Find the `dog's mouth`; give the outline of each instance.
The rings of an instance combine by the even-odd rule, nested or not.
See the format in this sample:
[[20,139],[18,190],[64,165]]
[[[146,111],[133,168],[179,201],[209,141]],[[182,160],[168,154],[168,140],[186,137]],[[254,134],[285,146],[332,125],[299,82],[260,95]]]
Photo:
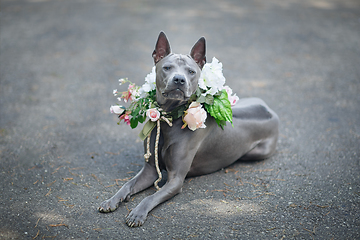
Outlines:
[[179,88],[169,91],[165,92],[161,95],[164,95],[162,96],[168,99],[182,100],[182,101],[186,100],[185,93],[180,89]]

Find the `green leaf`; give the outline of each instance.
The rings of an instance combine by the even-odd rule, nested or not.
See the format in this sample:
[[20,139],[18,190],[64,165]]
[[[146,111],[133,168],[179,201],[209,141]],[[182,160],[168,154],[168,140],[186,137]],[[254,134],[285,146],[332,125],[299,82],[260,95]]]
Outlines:
[[144,114],[145,115],[140,115],[138,116],[138,120],[141,124],[142,123],[146,120],[146,115]]
[[214,101],[214,96],[213,96],[209,94],[207,94],[205,98],[205,103],[211,105],[213,105]]
[[218,125],[224,130],[224,126],[226,126],[226,121],[220,120],[222,121],[220,121],[216,119],[215,119]]
[[214,100],[212,105],[205,103],[204,105],[209,114],[214,117],[218,125],[223,128],[226,124],[226,120],[232,124],[232,113],[231,104],[229,100],[228,101],[228,96],[226,92],[226,90],[222,90],[218,96],[214,96]]
[[146,114],[142,115],[140,114],[138,115],[137,115],[131,118],[130,120],[130,124],[131,128],[135,128],[137,127],[139,122],[142,123],[146,120]]
[[133,127],[133,129],[137,127],[138,123],[138,119],[134,117],[130,119],[130,125],[132,129]]
[[134,117],[135,117],[139,114],[140,110],[141,110],[139,106],[136,107],[136,108],[132,110],[130,115]]
[[146,98],[148,98],[153,102],[157,101],[156,100],[156,89],[152,90],[148,92],[148,97]]
[[200,97],[195,101],[201,103],[205,103],[209,105],[213,105],[214,101],[214,97],[212,95],[208,94],[206,96],[202,95],[200,95]]
[[188,105],[186,104],[182,105],[181,105],[177,107],[172,111],[171,112],[166,114],[165,117],[173,119],[177,119],[183,116],[184,112],[188,107]]
[[196,101],[198,97],[197,96],[195,92],[194,95],[193,93],[189,99],[189,103],[190,102]]
[[201,96],[197,98],[196,101],[197,102],[201,103],[205,103],[206,99],[205,96],[201,95],[199,95]]
[[197,88],[195,93],[197,97],[200,97],[202,93],[202,91],[199,87]]

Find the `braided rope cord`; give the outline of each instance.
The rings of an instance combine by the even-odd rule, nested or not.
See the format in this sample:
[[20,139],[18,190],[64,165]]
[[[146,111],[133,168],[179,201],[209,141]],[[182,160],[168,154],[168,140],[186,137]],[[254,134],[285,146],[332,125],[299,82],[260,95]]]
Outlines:
[[[154,183],[154,185],[158,192],[160,189],[158,185],[158,184],[162,179],[162,175],[161,171],[159,167],[158,158],[158,148],[160,136],[160,119],[158,119],[157,122],[157,131],[156,136],[154,153],[155,155],[155,164],[156,170],[158,174],[158,178]],[[144,154],[145,161],[148,162],[151,155],[150,148],[150,144],[151,132],[150,132],[147,138],[147,150],[146,154]],[[160,118],[165,121],[171,127],[172,127],[172,123],[166,118],[163,116]]]

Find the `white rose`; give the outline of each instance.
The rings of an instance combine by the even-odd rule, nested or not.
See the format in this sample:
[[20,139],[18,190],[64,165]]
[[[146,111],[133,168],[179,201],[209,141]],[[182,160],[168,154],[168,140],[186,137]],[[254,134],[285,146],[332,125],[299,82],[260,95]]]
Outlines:
[[152,69],[152,72],[148,74],[145,78],[145,82],[139,90],[139,94],[143,97],[145,93],[147,93],[156,88],[156,78],[155,65]]
[[215,94],[221,89],[222,89],[224,84],[225,84],[225,77],[223,76],[222,69],[222,63],[220,62],[214,56],[211,63],[206,63],[203,68],[201,74],[198,84],[201,89],[206,90],[207,90],[206,94],[214,95]]

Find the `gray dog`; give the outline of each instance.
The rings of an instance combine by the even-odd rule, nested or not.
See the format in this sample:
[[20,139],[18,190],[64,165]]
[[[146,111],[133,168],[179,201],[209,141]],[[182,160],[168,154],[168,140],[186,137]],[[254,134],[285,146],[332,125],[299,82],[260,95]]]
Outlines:
[[[261,99],[255,98],[240,99],[233,109],[233,127],[229,124],[222,129],[209,114],[206,121],[206,127],[192,132],[189,128],[181,129],[183,122],[181,118],[174,120],[171,128],[166,122],[161,122],[161,129],[159,147],[159,164],[161,169],[167,171],[168,177],[164,186],[158,191],[142,200],[127,216],[127,225],[131,227],[142,226],[149,212],[158,205],[182,191],[182,186],[185,178],[207,174],[214,172],[230,165],[239,159],[256,160],[268,158],[274,153],[278,137],[278,129],[279,121],[278,117]],[[163,110],[169,111],[187,102],[192,94],[196,91],[202,67],[206,64],[205,49],[205,38],[200,38],[193,47],[189,55],[175,54],[171,53],[170,46],[165,34],[160,32],[153,55],[156,66],[156,93],[157,101]],[[116,210],[121,202],[129,199],[132,195],[150,187],[158,177],[153,154],[138,174],[128,182],[111,198],[101,203],[99,212],[110,212]],[[151,149],[154,149],[156,131],[153,131],[151,137]]]

